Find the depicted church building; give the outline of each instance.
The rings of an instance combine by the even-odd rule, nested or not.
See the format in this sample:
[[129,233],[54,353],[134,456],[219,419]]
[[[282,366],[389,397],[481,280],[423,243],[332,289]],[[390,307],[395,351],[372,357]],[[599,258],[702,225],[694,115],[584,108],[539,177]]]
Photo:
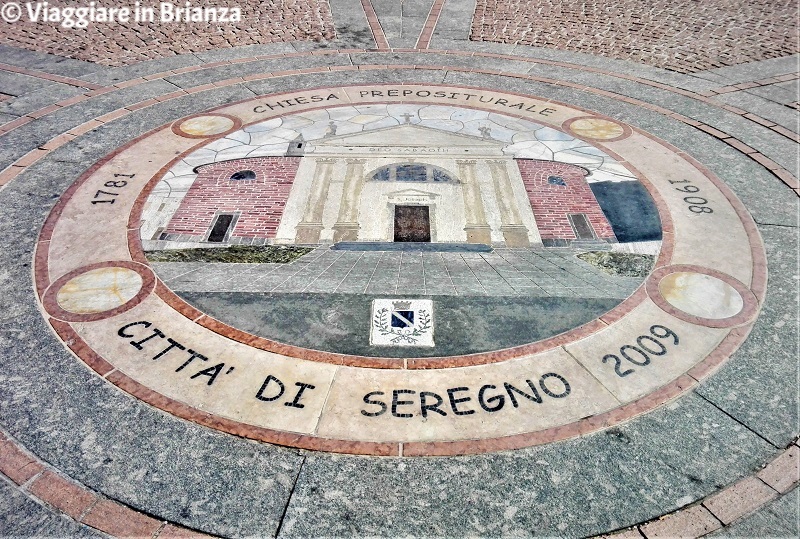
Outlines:
[[475,137],[407,124],[366,133],[327,136],[311,143],[299,139],[292,142],[285,156],[244,158],[198,166],[196,178],[165,227],[159,230],[159,239],[184,242],[239,244],[313,244],[347,242],[410,242],[477,243],[506,247],[566,246],[577,240],[616,242],[615,234],[586,180],[589,171],[577,166],[558,162],[514,158],[502,151],[506,144],[487,137]]

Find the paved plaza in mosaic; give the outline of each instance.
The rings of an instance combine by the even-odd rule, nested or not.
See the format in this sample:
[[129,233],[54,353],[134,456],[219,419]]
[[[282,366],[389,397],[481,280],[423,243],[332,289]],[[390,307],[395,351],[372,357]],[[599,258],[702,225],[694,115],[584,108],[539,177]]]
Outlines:
[[567,249],[544,253],[527,250],[496,249],[492,254],[359,252],[335,251],[321,248],[289,264],[244,264],[154,263],[154,270],[173,291],[256,292],[309,292],[399,294],[410,288],[422,295],[496,296],[525,295],[563,297],[604,297],[624,299],[631,295],[640,284],[641,278],[611,276],[579,259]]
[[0,283],[0,537],[619,537],[800,537],[800,340],[800,262],[800,45],[797,2],[522,2],[514,0],[250,0],[239,3],[241,20],[192,22],[155,20],[90,22],[86,28],[39,21],[13,1],[0,5]]

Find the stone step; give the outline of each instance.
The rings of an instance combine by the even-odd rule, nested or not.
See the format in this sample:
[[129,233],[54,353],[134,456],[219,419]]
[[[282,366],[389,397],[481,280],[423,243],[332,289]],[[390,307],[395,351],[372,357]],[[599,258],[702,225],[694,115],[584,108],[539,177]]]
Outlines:
[[425,252],[492,252],[492,247],[484,244],[464,243],[441,243],[419,242],[339,242],[331,246],[331,250],[368,251],[402,251]]
[[609,243],[601,241],[591,240],[575,240],[570,243],[570,247],[574,249],[578,249],[588,251],[611,251],[613,247]]

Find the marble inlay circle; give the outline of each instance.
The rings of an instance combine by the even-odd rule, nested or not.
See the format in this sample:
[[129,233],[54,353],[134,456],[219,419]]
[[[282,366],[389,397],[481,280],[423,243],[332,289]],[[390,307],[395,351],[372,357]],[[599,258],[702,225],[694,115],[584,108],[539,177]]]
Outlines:
[[580,118],[572,122],[569,126],[569,130],[579,136],[596,140],[606,140],[617,139],[625,133],[624,127],[618,123],[600,118]]
[[76,314],[92,314],[106,312],[122,306],[135,297],[142,288],[143,280],[140,274],[127,268],[113,267],[105,267],[91,270],[72,278],[63,285],[56,294],[56,300],[59,306],[65,311]]
[[180,124],[180,129],[188,134],[195,135],[210,136],[225,132],[231,129],[234,125],[234,121],[229,118],[218,116],[199,116],[186,120]]
[[695,273],[683,272],[676,272],[666,276],[659,282],[659,291],[670,305],[687,313],[696,316],[709,319],[725,319],[739,314],[744,306],[744,300],[737,290],[729,284],[713,276]]
[[[748,334],[763,298],[766,268],[761,240],[741,203],[720,180],[684,153],[649,134],[602,115],[549,99],[487,89],[421,84],[374,84],[308,90],[261,96],[176,121],[132,141],[90,168],[61,198],[42,229],[33,273],[45,314],[62,341],[109,382],[167,412],[236,435],[289,446],[334,452],[404,456],[477,453],[552,442],[608,427],[670,401],[725,361]],[[211,127],[196,117],[228,118]]]

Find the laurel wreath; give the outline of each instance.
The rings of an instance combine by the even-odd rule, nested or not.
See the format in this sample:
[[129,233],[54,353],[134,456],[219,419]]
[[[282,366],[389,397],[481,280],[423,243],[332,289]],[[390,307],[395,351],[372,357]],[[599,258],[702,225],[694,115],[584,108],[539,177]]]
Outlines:
[[418,311],[420,322],[418,326],[412,329],[408,328],[391,328],[389,322],[389,308],[382,308],[375,313],[374,323],[381,336],[394,335],[390,342],[396,344],[403,342],[410,344],[415,344],[420,336],[424,334],[431,326],[431,315],[425,310]]

